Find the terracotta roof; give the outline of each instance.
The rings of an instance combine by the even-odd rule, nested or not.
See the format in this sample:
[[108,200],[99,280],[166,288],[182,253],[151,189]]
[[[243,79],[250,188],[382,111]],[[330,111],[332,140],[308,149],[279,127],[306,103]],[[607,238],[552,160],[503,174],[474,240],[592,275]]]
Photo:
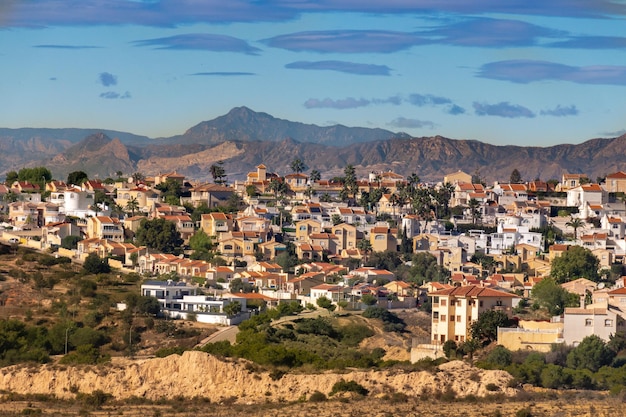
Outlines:
[[509,297],[514,298],[519,296],[514,294],[496,290],[488,288],[485,288],[473,285],[468,285],[466,286],[456,287],[449,289],[445,289],[428,294],[431,296],[443,296],[447,295],[459,297]]
[[611,174],[607,175],[606,178],[609,179],[609,178],[614,179],[626,179],[626,173],[622,171],[618,171],[618,172]]

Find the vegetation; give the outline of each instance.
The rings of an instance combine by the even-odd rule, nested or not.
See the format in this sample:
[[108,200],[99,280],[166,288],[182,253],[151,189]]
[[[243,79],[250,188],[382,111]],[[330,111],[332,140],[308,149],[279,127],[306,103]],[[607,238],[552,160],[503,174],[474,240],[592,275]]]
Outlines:
[[583,277],[598,283],[600,277],[598,273],[599,259],[588,249],[578,246],[572,246],[560,256],[556,257],[552,262],[550,276],[559,284]]
[[143,245],[163,253],[178,253],[183,242],[179,232],[176,228],[175,224],[162,218],[158,218],[153,220],[143,219],[137,232],[136,237],[137,245]]

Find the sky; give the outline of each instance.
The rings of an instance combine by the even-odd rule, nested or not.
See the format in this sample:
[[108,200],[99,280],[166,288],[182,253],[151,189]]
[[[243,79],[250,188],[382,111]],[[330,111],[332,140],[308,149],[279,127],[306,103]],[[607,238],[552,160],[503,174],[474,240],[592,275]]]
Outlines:
[[548,146],[566,143],[580,143],[597,137],[618,137],[626,132],[626,0],[216,0],[0,0],[0,127],[97,128],[124,131],[156,138],[181,134],[194,125],[227,113],[232,107],[245,106],[278,118],[322,126],[341,125],[381,128],[418,137],[439,135],[454,139],[474,139],[497,145]]

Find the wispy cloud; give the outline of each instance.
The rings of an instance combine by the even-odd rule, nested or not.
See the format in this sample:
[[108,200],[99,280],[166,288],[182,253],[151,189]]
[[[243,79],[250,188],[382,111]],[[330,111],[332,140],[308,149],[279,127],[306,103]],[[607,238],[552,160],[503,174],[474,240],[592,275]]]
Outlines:
[[433,39],[433,43],[437,43],[461,46],[486,47],[519,47],[536,45],[541,38],[552,38],[565,36],[567,32],[559,31],[517,20],[485,18],[472,18],[419,33]]
[[587,84],[626,85],[626,66],[596,66],[578,67],[555,63],[547,61],[525,60],[508,60],[489,63],[482,66],[477,75],[479,77],[509,81],[517,83],[527,83],[546,80],[555,80],[568,81],[576,83]]
[[117,76],[107,72],[103,72],[99,74],[99,83],[106,87],[116,85],[117,83]]
[[309,109],[318,108],[351,109],[353,108],[364,107],[370,105],[371,101],[363,98],[359,99],[354,98],[350,97],[350,98],[335,100],[328,98],[322,100],[316,99],[308,99],[304,104],[305,107]]
[[398,117],[387,124],[390,126],[396,128],[425,128],[432,129],[436,126],[432,121],[426,121],[415,119],[411,119],[402,117]]
[[311,51],[323,53],[389,53],[407,49],[417,45],[430,43],[430,41],[413,33],[392,31],[366,30],[335,30],[333,31],[312,31],[295,33],[278,36],[261,40],[269,46],[294,51]]
[[75,50],[92,49],[97,49],[101,48],[100,46],[86,45],[65,45],[45,44],[41,44],[39,45],[35,45],[32,47],[36,48],[59,49]]
[[315,70],[328,70],[341,72],[360,75],[366,75],[389,76],[391,70],[387,65],[364,64],[342,61],[317,61],[313,62],[309,61],[298,61],[292,63],[286,64],[284,68],[292,69]]
[[473,107],[476,115],[483,116],[495,116],[509,118],[532,118],[536,116],[532,111],[525,107],[507,102],[502,102],[495,104],[490,104],[474,102]]
[[574,105],[564,107],[560,105],[556,105],[558,106],[553,109],[546,109],[540,111],[540,115],[547,116],[554,116],[559,117],[570,116],[574,116],[579,114],[578,108]]
[[433,15],[439,13],[466,14],[476,15],[485,14],[536,15],[540,16],[591,17],[607,18],[626,15],[626,5],[614,0],[550,0],[511,0],[507,1],[491,0],[458,1],[422,0],[418,1],[392,0],[382,2],[378,0],[327,0],[322,2],[306,1],[292,1],[202,0],[170,0],[148,1],[126,0],[84,0],[73,2],[71,7],[59,0],[39,0],[35,2],[16,2],[0,3],[0,26],[22,26],[97,25],[126,25],[175,26],[194,23],[214,23],[280,21],[291,20],[307,12],[318,13],[341,11],[374,14],[404,14],[409,13]]
[[227,77],[232,76],[252,76],[256,75],[255,73],[247,72],[200,72],[191,74],[189,75],[193,76],[223,76]]
[[200,50],[218,52],[231,52],[242,53],[252,55],[258,55],[262,50],[250,45],[244,40],[229,36],[213,34],[184,34],[167,37],[134,41],[133,43],[137,46],[155,47],[156,49],[179,50]]
[[622,49],[626,48],[626,37],[592,36],[576,36],[565,40],[546,44],[545,46],[551,47],[562,48],[585,49]]
[[437,105],[448,104],[452,101],[448,98],[436,96],[428,94],[424,95],[420,94],[410,94],[407,101],[416,106],[424,106],[428,105],[433,106]]
[[603,131],[602,136],[611,137],[619,137],[625,134],[626,134],[626,129],[623,129],[621,130],[609,132],[604,132]]
[[131,98],[131,96],[130,92],[126,91],[125,93],[120,93],[112,91],[108,91],[100,94],[99,97],[105,99],[127,99]]

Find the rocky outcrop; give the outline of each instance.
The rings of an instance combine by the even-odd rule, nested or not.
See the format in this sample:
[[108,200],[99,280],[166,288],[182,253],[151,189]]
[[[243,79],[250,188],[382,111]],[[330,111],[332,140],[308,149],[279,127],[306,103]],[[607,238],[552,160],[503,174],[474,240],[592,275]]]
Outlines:
[[328,394],[334,384],[342,379],[359,383],[370,391],[371,396],[401,392],[411,396],[452,390],[459,396],[483,396],[494,391],[486,390],[487,384],[496,384],[505,395],[514,395],[515,390],[507,387],[512,376],[502,371],[476,369],[461,361],[454,361],[441,365],[437,372],[371,371],[355,371],[347,373],[297,374],[286,374],[279,378],[272,378],[269,373],[256,371],[253,365],[243,362],[226,362],[200,351],[187,351],[181,356],[175,355],[120,364],[110,364],[97,366],[71,367],[59,365],[25,366],[12,366],[0,370],[0,390],[25,394],[47,394],[62,398],[73,398],[76,392],[89,393],[99,389],[118,399],[141,397],[153,400],[178,397],[207,397],[213,402],[232,401],[240,403],[259,403],[269,401],[293,401],[307,397],[316,391]]

